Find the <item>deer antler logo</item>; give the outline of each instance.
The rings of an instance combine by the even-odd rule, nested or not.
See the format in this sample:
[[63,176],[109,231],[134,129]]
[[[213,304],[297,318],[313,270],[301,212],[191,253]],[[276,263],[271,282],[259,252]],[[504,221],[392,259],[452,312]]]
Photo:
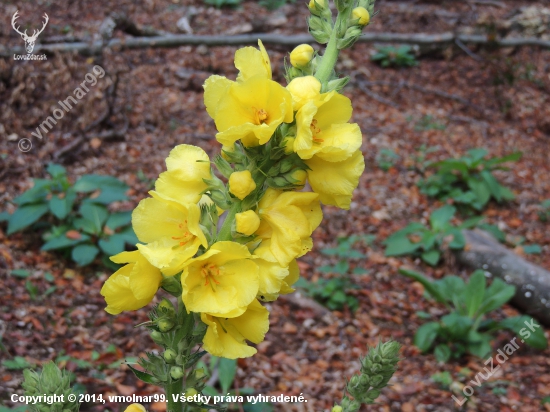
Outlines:
[[32,53],[35,45],[36,40],[38,36],[45,28],[49,20],[48,14],[44,13],[44,22],[42,28],[39,30],[33,30],[33,34],[30,36],[27,35],[27,29],[24,33],[19,30],[19,26],[16,27],[16,21],[18,17],[18,11],[16,11],[12,18],[12,26],[17,33],[21,35],[21,36],[25,42],[25,47],[28,54]]

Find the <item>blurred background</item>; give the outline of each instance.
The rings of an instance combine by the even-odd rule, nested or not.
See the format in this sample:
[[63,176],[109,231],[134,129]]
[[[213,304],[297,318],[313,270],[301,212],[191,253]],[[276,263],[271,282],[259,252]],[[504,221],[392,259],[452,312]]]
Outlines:
[[[454,1],[378,1],[364,39],[341,53],[337,71],[352,78],[343,91],[354,103],[353,119],[362,128],[366,167],[349,212],[325,206],[325,224],[314,233],[315,249],[300,261],[300,293],[271,304],[271,329],[255,357],[239,360],[232,389],[253,388],[254,393],[304,395],[308,404],[270,406],[267,410],[326,411],[341,394],[345,378],[359,370],[358,356],[381,338],[393,337],[404,345],[400,368],[371,411],[451,411],[459,408],[450,396],[464,397],[462,389],[485,366],[480,358],[452,343],[434,355],[432,347],[421,350],[414,336],[428,318],[437,319],[446,313],[443,305],[424,299],[424,287],[397,273],[403,264],[438,280],[453,273],[467,281],[476,265],[447,247],[444,230],[437,232],[429,215],[447,203],[456,208],[446,222],[457,228],[471,217],[497,238],[510,254],[535,264],[540,285],[528,279],[514,284],[525,298],[538,297],[534,310],[527,298],[495,309],[494,320],[530,313],[548,323],[550,248],[550,5],[545,1],[472,0]],[[234,52],[243,45],[230,39],[245,35],[249,45],[262,35],[271,60],[274,79],[284,84],[284,58],[307,32],[308,7],[298,0],[214,0],[68,1],[3,1],[0,5],[0,359],[0,398],[10,411],[9,395],[21,392],[22,370],[52,359],[74,373],[78,391],[108,394],[158,393],[159,389],[143,386],[121,362],[156,347],[144,331],[134,330],[133,325],[146,320],[145,311],[114,316],[106,315],[99,288],[115,268],[104,258],[136,242],[129,224],[130,211],[151,190],[170,150],[179,143],[198,145],[211,155],[220,151],[214,124],[204,109],[202,83],[213,73],[235,78]],[[479,411],[550,410],[550,351],[539,342],[539,349],[522,346],[497,373],[477,389],[464,408]],[[407,239],[418,246],[407,249],[386,239],[415,221],[431,230],[436,246],[418,244],[425,232],[411,230]],[[493,353],[516,335],[500,331],[491,338]],[[123,410],[123,405],[88,403],[81,410]],[[96,226],[85,229],[80,219],[93,212],[100,216]],[[33,43],[37,60],[24,60],[25,48]],[[462,157],[462,165],[435,163]],[[164,404],[154,403],[148,409],[161,412]],[[210,386],[224,389],[214,378]]]

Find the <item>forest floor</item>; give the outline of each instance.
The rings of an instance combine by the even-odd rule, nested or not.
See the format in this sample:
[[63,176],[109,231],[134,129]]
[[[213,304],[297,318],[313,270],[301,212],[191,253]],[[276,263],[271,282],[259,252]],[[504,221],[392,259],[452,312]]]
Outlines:
[[[488,222],[497,225],[512,238],[525,237],[525,244],[540,244],[542,253],[525,257],[534,263],[550,269],[550,224],[539,221],[540,202],[550,198],[550,52],[535,48],[497,49],[470,48],[474,58],[457,47],[434,52],[419,51],[419,65],[409,68],[382,68],[369,60],[376,47],[360,42],[342,53],[337,71],[352,77],[344,92],[354,103],[353,121],[361,126],[366,167],[349,212],[324,206],[324,223],[314,234],[315,249],[300,260],[301,275],[310,281],[329,276],[318,271],[319,266],[336,262],[318,251],[337,244],[337,239],[355,234],[374,235],[373,243],[357,246],[367,257],[351,264],[366,270],[365,275],[350,275],[359,288],[348,292],[359,300],[358,311],[318,311],[287,297],[270,304],[270,330],[254,357],[240,360],[235,386],[253,388],[256,394],[304,395],[308,403],[275,405],[281,411],[326,411],[341,397],[345,379],[359,370],[359,356],[380,339],[394,338],[403,344],[399,368],[376,404],[363,410],[381,411],[459,411],[449,388],[434,382],[432,375],[447,371],[460,388],[485,367],[483,360],[470,356],[447,363],[438,363],[433,354],[423,354],[411,343],[415,332],[425,321],[416,314],[421,311],[442,315],[442,308],[424,299],[422,286],[396,273],[402,264],[436,278],[452,273],[467,278],[470,273],[449,260],[435,269],[408,258],[385,258],[382,242],[390,234],[414,220],[425,221],[431,211],[442,205],[420,193],[417,187],[424,149],[430,148],[427,160],[460,156],[471,148],[485,147],[493,157],[523,151],[522,159],[497,177],[516,194],[516,200],[503,204],[491,203],[483,214]],[[202,83],[210,74],[237,75],[232,61],[236,47],[210,47],[203,45],[169,49],[105,50],[101,56],[90,57],[68,54],[51,55],[46,61],[26,62],[0,58],[0,210],[14,211],[13,199],[32,185],[32,179],[46,176],[45,166],[54,159],[66,166],[72,179],[88,172],[117,176],[129,185],[131,200],[114,206],[128,211],[147,195],[171,148],[182,143],[198,145],[211,154],[219,151],[214,124],[204,109]],[[0,352],[3,360],[19,355],[35,366],[64,354],[63,363],[91,393],[126,395],[160,392],[136,380],[128,368],[115,363],[157,348],[144,330],[132,327],[146,319],[146,310],[109,316],[99,290],[111,273],[98,264],[82,269],[55,253],[40,252],[40,233],[23,232],[7,237],[4,223],[0,228],[0,333],[7,352]],[[44,11],[51,16],[47,36],[90,38],[110,12],[124,10],[137,24],[176,32],[176,22],[194,7],[190,24],[195,34],[232,34],[263,31],[284,34],[305,33],[307,10],[301,1],[270,11],[249,0],[239,8],[216,10],[199,1],[117,1],[77,2],[62,0],[41,9],[30,2],[22,3],[19,14],[38,20]],[[501,21],[524,5],[541,5],[545,2],[422,2],[404,3],[380,1],[368,32],[440,33],[466,27],[477,29],[493,21]],[[475,394],[461,410],[484,411],[550,411],[550,404],[541,405],[541,399],[550,396],[550,348],[542,352],[522,346]],[[107,73],[81,102],[41,140],[29,136],[59,101],[69,96],[95,64],[103,67]],[[82,144],[62,153],[106,108],[105,91],[117,81],[116,112],[108,119],[115,129],[129,123],[121,138],[100,139],[105,127],[88,132]],[[10,405],[9,394],[21,392],[22,370],[0,367],[0,399]],[[283,60],[290,47],[267,45],[275,78],[283,83]],[[1,42],[15,47],[23,43],[8,24],[0,27]],[[384,172],[376,159],[382,149],[391,149],[399,158]],[[515,336],[504,331],[491,343],[495,352]],[[118,410],[124,406],[84,404],[82,411]],[[28,154],[18,151],[17,141],[28,136],[34,146]],[[507,304],[493,315],[498,318],[520,314]],[[10,274],[13,269],[27,269],[31,274],[26,280]],[[5,17],[14,13],[16,5],[3,3],[0,10]],[[147,405],[149,410],[162,412],[163,404]],[[30,294],[26,281],[38,288],[39,294]],[[50,286],[56,286],[55,293],[43,295]],[[380,81],[388,85],[366,86]],[[520,245],[514,251],[524,254]]]

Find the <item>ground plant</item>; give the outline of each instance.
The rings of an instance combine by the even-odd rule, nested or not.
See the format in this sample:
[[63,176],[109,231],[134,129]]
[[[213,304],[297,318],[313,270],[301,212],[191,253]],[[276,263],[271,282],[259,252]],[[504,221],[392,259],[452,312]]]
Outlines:
[[8,223],[7,235],[28,229],[40,230],[44,243],[40,250],[47,251],[56,250],[66,254],[81,267],[93,262],[97,255],[101,254],[106,265],[113,267],[113,265],[106,257],[122,252],[129,246],[134,247],[137,239],[130,224],[131,218],[131,211],[111,212],[108,207],[115,202],[128,200],[126,193],[128,186],[114,177],[90,174],[82,176],[73,183],[69,181],[65,168],[56,164],[50,164],[47,169],[51,179],[34,179],[34,186],[13,200],[18,209],[12,214],[4,214],[3,217]]
[[418,63],[411,47],[407,45],[403,45],[399,46],[386,46],[378,48],[375,54],[374,53],[370,59],[378,63],[383,67],[410,67],[418,65]]
[[510,170],[501,164],[518,161],[521,157],[521,153],[517,152],[503,157],[485,158],[489,152],[485,149],[477,148],[469,150],[466,154],[457,159],[451,158],[429,164],[426,168],[432,170],[433,174],[418,181],[418,185],[422,193],[443,201],[450,199],[456,204],[478,211],[482,210],[492,198],[499,203],[515,199],[513,192],[508,188],[500,184],[493,174],[494,170]]
[[520,335],[527,345],[541,350],[547,348],[547,342],[542,329],[537,328],[533,330],[525,327],[533,320],[528,316],[509,317],[499,321],[488,318],[488,315],[509,301],[515,293],[515,287],[507,284],[499,278],[493,279],[492,283],[487,287],[484,271],[478,270],[473,273],[467,283],[460,277],[451,275],[435,281],[431,281],[420,273],[409,269],[401,268],[400,273],[422,284],[427,295],[446,307],[447,313],[438,320],[423,324],[416,332],[413,343],[423,352],[433,351],[439,361],[446,362],[452,358],[457,359],[468,353],[481,358],[486,357],[492,350],[491,343],[497,331],[506,329]]
[[375,237],[368,235],[353,235],[351,236],[338,238],[336,247],[332,248],[324,248],[320,250],[323,255],[334,257],[338,259],[337,263],[333,265],[325,265],[318,268],[321,273],[333,275],[331,279],[321,278],[314,282],[309,282],[303,278],[300,278],[296,286],[304,289],[308,294],[331,310],[341,310],[347,307],[354,313],[359,307],[359,302],[357,298],[349,292],[360,288],[353,280],[353,275],[361,275],[367,273],[363,268],[357,266],[350,271],[350,261],[355,261],[366,258],[364,254],[354,248],[354,245],[359,242],[366,244],[371,244]]
[[376,157],[376,161],[381,170],[388,171],[395,164],[400,157],[392,149],[386,148],[382,148],[378,153]]
[[450,205],[446,205],[432,212],[429,219],[429,226],[416,222],[409,223],[406,227],[390,235],[384,242],[386,246],[385,252],[386,256],[397,256],[410,255],[421,258],[425,262],[432,266],[436,266],[440,262],[443,252],[447,248],[457,250],[463,249],[465,245],[465,241],[462,229],[472,228],[478,224],[484,218],[480,217],[475,217],[468,219],[459,225],[453,225],[451,222],[456,212],[456,208]]

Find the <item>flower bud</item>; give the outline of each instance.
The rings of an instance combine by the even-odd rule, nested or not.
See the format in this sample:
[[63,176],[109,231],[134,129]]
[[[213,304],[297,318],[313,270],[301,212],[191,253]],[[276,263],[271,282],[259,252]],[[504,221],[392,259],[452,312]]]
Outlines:
[[370,23],[370,15],[368,11],[363,7],[357,7],[352,10],[352,19],[358,19],[358,23],[360,26],[364,26]]
[[162,280],[161,287],[166,291],[174,296],[180,296],[182,292],[181,282],[178,281],[175,277],[171,276],[167,277]]
[[230,155],[235,152],[235,146],[233,145],[231,146],[223,145],[221,149],[221,157],[227,161],[231,161],[232,156]]
[[159,345],[163,345],[164,343],[163,336],[161,332],[155,330],[151,332],[151,337],[154,342]]
[[182,367],[178,366],[172,366],[170,370],[170,374],[173,379],[176,380],[181,379],[184,375],[184,371]]
[[246,170],[244,171],[236,172],[232,173],[229,179],[229,191],[238,198],[242,200],[252,192],[256,188],[256,184],[252,178],[250,171]]
[[328,7],[327,0],[310,0],[308,6],[311,13],[318,16],[321,15],[324,10],[329,8]]
[[134,404],[129,405],[125,410],[124,412],[147,412],[144,406],[138,403],[134,403]]
[[175,315],[175,309],[173,305],[167,298],[163,298],[159,304],[158,303],[158,308],[160,312],[165,313],[169,315]]
[[260,220],[258,216],[253,210],[247,210],[249,211],[235,214],[235,220],[236,224],[235,229],[238,232],[248,236],[253,234],[258,229],[260,224]]
[[195,388],[191,387],[192,388],[187,388],[185,391],[185,396],[191,396],[191,397],[197,394],[198,394],[198,392]]
[[160,332],[164,333],[168,332],[174,328],[175,324],[175,323],[172,319],[168,318],[164,317],[166,318],[162,318],[158,319],[157,324],[158,328]]
[[200,369],[196,369],[194,373],[195,377],[197,380],[201,379],[205,376],[206,376],[205,372],[203,368],[198,368]]
[[177,355],[176,351],[175,351],[172,349],[167,349],[164,353],[163,358],[164,356],[165,361],[170,364],[175,362]]
[[287,85],[287,89],[291,94],[293,102],[293,110],[297,111],[307,103],[318,98],[321,91],[321,82],[313,76],[302,76],[304,77],[299,77],[293,80]]
[[288,155],[294,153],[294,149],[293,149],[295,138],[294,136],[288,136],[284,138],[282,142],[282,147],[284,147],[284,153]]
[[231,206],[231,201],[229,200],[224,192],[217,190],[212,190],[209,195],[212,200],[216,205],[218,207],[221,209],[225,210],[230,208]]
[[307,66],[312,59],[314,54],[314,48],[308,44],[301,44],[295,48],[290,54],[290,59],[291,65],[298,68],[302,68]]
[[342,412],[343,410],[341,406],[337,405],[336,405],[332,408],[331,412]]
[[305,170],[301,169],[295,169],[295,170],[291,172],[289,176],[287,174],[287,180],[298,188],[302,188],[306,183],[307,177],[307,173]]

